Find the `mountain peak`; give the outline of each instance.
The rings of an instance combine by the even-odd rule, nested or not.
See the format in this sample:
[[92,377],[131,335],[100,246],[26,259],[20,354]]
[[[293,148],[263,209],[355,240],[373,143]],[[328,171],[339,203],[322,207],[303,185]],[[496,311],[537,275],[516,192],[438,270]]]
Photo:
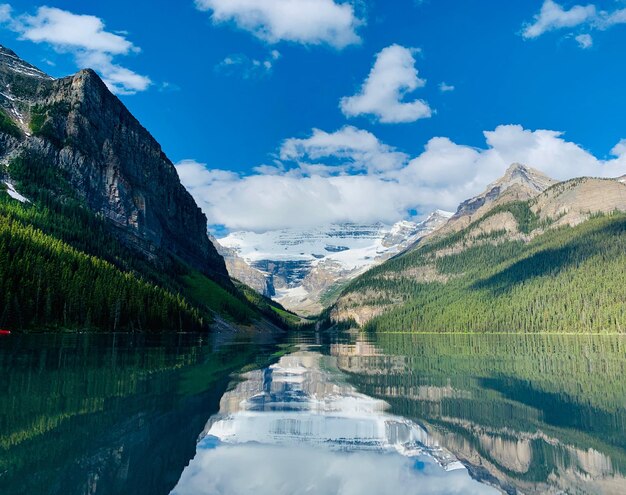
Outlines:
[[478,210],[484,206],[495,202],[503,197],[507,192],[511,199],[526,200],[534,197],[545,190],[556,182],[545,174],[535,169],[519,163],[513,163],[507,169],[504,175],[497,180],[488,185],[484,192],[462,203],[454,216],[456,218],[463,216],[475,214]]
[[508,186],[509,187],[514,184],[523,184],[539,192],[541,192],[551,185],[555,183],[555,181],[540,171],[519,163],[512,163],[507,169],[505,173],[500,179],[493,183],[493,185],[503,186]]
[[523,172],[529,170],[529,169],[530,168],[523,164],[517,162],[513,162],[507,169],[505,173],[505,175],[507,175],[522,171]]
[[[72,76],[54,79],[21,59],[11,50],[0,46],[0,106],[11,120],[24,131],[18,136],[3,135],[0,159],[5,161],[17,155],[29,163],[44,164],[54,176],[65,179],[70,194],[80,200],[89,209],[110,223],[111,232],[141,256],[161,267],[168,267],[173,259],[181,261],[205,275],[230,285],[230,281],[223,261],[208,238],[206,217],[180,182],[174,166],[155,139],[137,120],[117,97],[110,92],[100,77],[92,69],[85,69]],[[33,127],[35,116],[38,123]]]

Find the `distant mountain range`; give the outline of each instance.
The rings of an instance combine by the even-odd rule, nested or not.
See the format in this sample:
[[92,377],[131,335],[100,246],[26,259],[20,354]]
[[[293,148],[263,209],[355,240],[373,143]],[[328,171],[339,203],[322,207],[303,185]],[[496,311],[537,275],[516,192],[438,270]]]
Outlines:
[[390,226],[381,223],[371,224],[346,223],[329,225],[311,229],[287,229],[260,233],[238,231],[218,240],[217,249],[225,257],[228,270],[232,277],[241,280],[290,309],[299,313],[308,315],[320,313],[323,306],[342,285],[372,267],[407,249],[423,237],[443,226],[453,214],[439,210],[432,213],[421,223],[402,221]]

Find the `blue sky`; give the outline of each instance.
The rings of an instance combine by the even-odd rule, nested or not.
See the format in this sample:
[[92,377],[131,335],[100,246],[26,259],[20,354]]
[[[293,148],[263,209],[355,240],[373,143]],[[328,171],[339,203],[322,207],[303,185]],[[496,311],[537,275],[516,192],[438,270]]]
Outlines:
[[[626,30],[626,2],[596,0],[594,4],[537,0],[510,2],[491,0],[355,0],[257,0],[241,0],[113,1],[85,1],[11,2],[0,37],[0,42],[57,78],[72,73],[84,65],[93,65],[105,75],[120,66],[144,78],[131,80],[131,89],[117,85],[120,98],[157,139],[173,162],[182,162],[180,175],[211,221],[231,229],[266,229],[300,224],[350,220],[388,222],[423,214],[433,207],[452,209],[459,201],[481,189],[512,161],[524,161],[559,178],[584,174],[607,175],[626,173],[621,156],[626,101],[624,97]],[[90,45],[88,28],[84,40],[73,31],[81,31],[84,17],[57,26],[52,35],[35,36],[33,28],[50,21],[37,10],[43,5],[71,13],[95,16],[104,24],[95,34],[110,33],[115,39],[102,38],[106,47]],[[393,82],[413,78],[417,89],[404,95],[401,105],[421,100],[432,116],[401,106],[410,116],[399,117],[385,96],[376,109],[376,91]],[[358,96],[379,55],[386,54],[372,91],[341,111],[341,99]],[[293,1],[313,13],[300,23],[286,10]],[[497,130],[490,145],[483,132]],[[339,14],[350,16],[342,24]]]

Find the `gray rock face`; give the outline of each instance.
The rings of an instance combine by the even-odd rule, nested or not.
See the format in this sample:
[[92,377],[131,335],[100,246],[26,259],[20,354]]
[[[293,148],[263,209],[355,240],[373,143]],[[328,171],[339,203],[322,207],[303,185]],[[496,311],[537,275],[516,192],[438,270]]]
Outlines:
[[85,69],[72,76],[55,80],[20,59],[10,50],[0,47],[0,105],[7,115],[21,128],[23,135],[17,138],[0,132],[0,160],[5,163],[17,156],[35,156],[60,170],[75,192],[92,210],[109,220],[113,233],[148,258],[156,260],[172,255],[216,280],[229,281],[224,262],[208,238],[206,218],[182,185],[173,165],[154,138],[132,115],[118,98],[111,93],[96,73]]
[[454,218],[474,214],[482,207],[495,201],[499,198],[508,190],[513,188],[517,188],[523,191],[527,194],[528,198],[533,197],[542,192],[556,182],[541,172],[521,164],[513,163],[507,170],[504,176],[486,187],[488,188],[483,193],[460,204]]
[[238,256],[237,252],[233,249],[222,246],[212,235],[208,236],[218,252],[224,259],[230,277],[244,283],[266,297],[274,297],[275,291],[270,277],[247,264],[242,258]]

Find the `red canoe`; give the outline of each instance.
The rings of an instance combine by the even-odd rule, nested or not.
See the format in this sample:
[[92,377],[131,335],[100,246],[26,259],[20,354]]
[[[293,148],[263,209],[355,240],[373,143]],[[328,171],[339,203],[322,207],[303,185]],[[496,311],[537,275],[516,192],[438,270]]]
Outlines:
[[8,330],[0,330],[0,335],[9,335],[12,333]]

